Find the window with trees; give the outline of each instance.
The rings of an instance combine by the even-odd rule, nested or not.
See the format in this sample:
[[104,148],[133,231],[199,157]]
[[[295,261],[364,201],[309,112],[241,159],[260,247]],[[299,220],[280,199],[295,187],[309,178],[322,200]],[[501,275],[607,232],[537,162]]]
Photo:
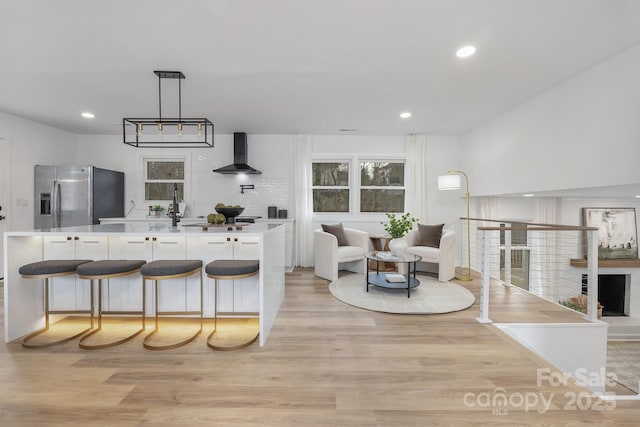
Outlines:
[[405,170],[403,162],[378,161],[360,161],[360,212],[404,212],[405,191],[404,186]]
[[317,213],[329,212],[334,213],[372,213],[403,212],[405,203],[405,164],[403,160],[393,160],[383,159],[379,160],[350,158],[352,159],[314,160],[312,167],[312,175],[313,211]]
[[349,161],[333,161],[329,162],[314,162],[312,166],[312,178],[313,208],[314,212],[349,212],[350,202],[350,184],[349,173],[350,165]]
[[177,184],[178,192],[178,200],[184,200],[185,176],[185,159],[144,159],[144,195],[145,201],[169,201],[173,199],[173,192],[174,184]]

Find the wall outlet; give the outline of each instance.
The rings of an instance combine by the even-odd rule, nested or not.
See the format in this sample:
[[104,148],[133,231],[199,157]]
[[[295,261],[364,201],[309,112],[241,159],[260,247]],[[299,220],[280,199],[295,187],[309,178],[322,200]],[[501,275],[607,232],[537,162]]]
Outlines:
[[16,198],[16,206],[20,206],[24,207],[28,206],[28,200],[23,198]]

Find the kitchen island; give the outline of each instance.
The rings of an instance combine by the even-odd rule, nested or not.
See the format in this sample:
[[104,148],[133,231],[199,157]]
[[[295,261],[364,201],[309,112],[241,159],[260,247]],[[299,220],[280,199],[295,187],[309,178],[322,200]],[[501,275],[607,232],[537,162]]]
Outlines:
[[[175,227],[162,223],[123,223],[57,228],[41,230],[6,232],[4,239],[5,250],[4,271],[5,342],[12,341],[44,326],[44,301],[42,280],[22,279],[18,272],[21,265],[51,259],[143,259],[149,261],[163,259],[201,259],[204,265],[216,259],[257,259],[261,262],[258,276],[236,281],[224,281],[220,283],[219,311],[227,316],[258,316],[260,325],[259,345],[264,345],[284,297],[284,228],[282,224],[265,222],[244,225],[241,230],[227,226],[203,228],[196,225],[181,225]],[[71,276],[53,278],[51,298],[52,310],[85,308],[89,306],[90,297],[88,281]],[[164,281],[159,288],[161,310],[166,310],[163,304],[170,303],[173,310],[182,309],[191,310],[200,305],[199,278],[195,276]],[[140,277],[135,276],[112,279],[102,295],[108,310],[130,310],[141,306]],[[204,317],[214,317],[214,283],[204,275]],[[147,281],[146,315],[152,316],[155,310],[153,302],[152,281]],[[66,286],[58,282],[67,282]]]

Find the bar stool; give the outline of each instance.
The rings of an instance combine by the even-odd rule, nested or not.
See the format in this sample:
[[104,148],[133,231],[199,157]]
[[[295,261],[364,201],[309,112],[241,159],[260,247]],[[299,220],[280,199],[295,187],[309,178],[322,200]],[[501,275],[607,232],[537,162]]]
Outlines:
[[[202,293],[203,289],[202,270],[202,260],[159,260],[147,263],[140,269],[143,279],[143,286],[145,286],[146,280],[155,280],[155,285],[154,289],[155,295],[155,327],[153,331],[146,336],[143,343],[144,347],[150,350],[166,350],[176,348],[186,344],[194,340],[201,332],[203,328],[203,303]],[[158,311],[158,281],[172,279],[187,277],[200,272],[200,311]],[[190,315],[197,314],[200,316],[200,326],[196,333],[189,337],[176,343],[161,345],[155,345],[150,343],[151,337],[158,332],[158,318],[162,315]]]
[[[47,260],[24,265],[19,268],[19,273],[23,278],[30,279],[44,279],[45,327],[23,337],[22,346],[26,348],[41,348],[63,343],[74,339],[93,329],[93,310],[49,310],[50,278],[65,276],[75,274],[77,267],[83,264],[91,262],[91,260]],[[50,314],[90,314],[90,327],[80,332],[68,337],[59,340],[38,344],[28,343],[31,339],[49,330],[50,324]],[[91,289],[91,307],[93,306],[93,289]]]
[[[122,310],[114,311],[104,311],[102,303],[102,280],[126,276],[139,272],[141,267],[147,262],[143,260],[101,260],[83,264],[78,267],[76,271],[77,275],[82,279],[89,279],[93,290],[94,280],[98,280],[98,328],[93,330],[82,337],[79,342],[79,347],[88,350],[108,348],[120,344],[125,343],[141,333],[145,330],[145,288],[143,284],[142,289],[142,307],[141,311],[126,311]],[[140,315],[142,323],[141,328],[133,333],[121,339],[100,344],[89,344],[85,342],[89,337],[93,336],[102,330],[102,315],[114,315],[112,314],[131,315]]]
[[205,271],[208,278],[215,279],[215,302],[214,329],[208,337],[207,342],[208,347],[217,350],[234,350],[246,347],[255,342],[259,334],[259,327],[257,330],[247,329],[244,335],[236,338],[239,342],[234,342],[234,338],[215,336],[217,331],[219,280],[237,280],[254,276],[259,272],[259,260],[216,260],[206,264]]

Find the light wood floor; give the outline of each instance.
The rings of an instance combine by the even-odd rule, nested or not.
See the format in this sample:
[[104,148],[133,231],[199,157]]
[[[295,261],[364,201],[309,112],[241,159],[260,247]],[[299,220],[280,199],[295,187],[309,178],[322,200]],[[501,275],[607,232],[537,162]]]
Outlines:
[[[572,409],[566,393],[581,393],[583,388],[536,385],[536,369],[545,364],[490,326],[477,323],[478,301],[466,311],[441,315],[393,315],[356,309],[332,298],[328,291],[328,282],[314,277],[311,269],[300,269],[287,275],[286,299],[265,347],[255,345],[236,352],[214,352],[204,344],[212,323],[193,343],[175,350],[155,353],[142,348],[142,335],[132,341],[111,349],[92,351],[80,350],[76,341],[48,349],[26,350],[16,342],[0,346],[0,425],[14,426],[61,425],[102,425],[315,426],[532,425],[637,425],[640,415],[640,402],[617,402],[615,410],[605,411]],[[581,317],[523,293],[494,286],[492,309],[492,320],[558,320],[558,315],[575,320]],[[510,397],[541,395],[552,402],[551,410],[544,412],[541,405],[526,411],[516,400],[500,415],[481,405],[482,399],[500,388]],[[464,284],[478,296],[478,280]]]

